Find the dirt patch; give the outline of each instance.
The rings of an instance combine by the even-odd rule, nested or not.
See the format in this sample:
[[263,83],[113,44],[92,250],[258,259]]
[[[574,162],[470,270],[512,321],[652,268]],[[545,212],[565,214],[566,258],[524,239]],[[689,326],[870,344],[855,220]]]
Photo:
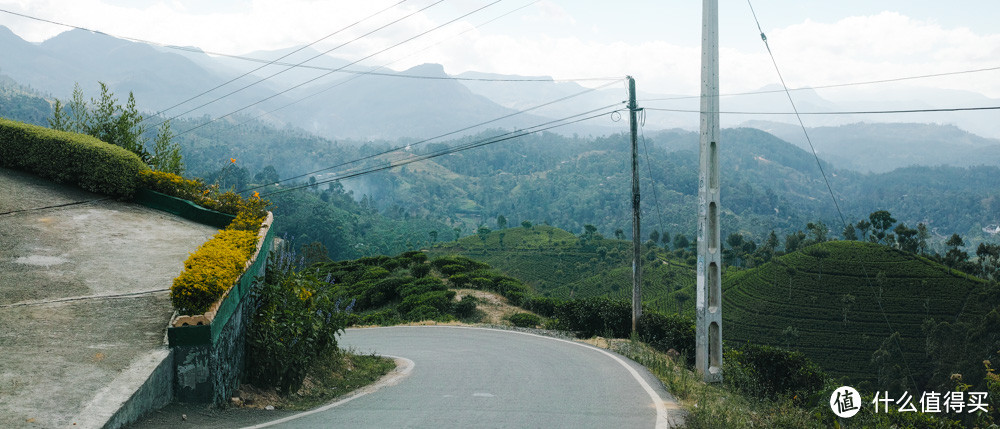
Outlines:
[[491,292],[473,289],[456,289],[456,300],[461,300],[468,296],[472,296],[478,300],[477,308],[483,315],[480,322],[487,324],[507,324],[505,318],[513,314],[527,311],[518,307],[510,305],[504,297]]

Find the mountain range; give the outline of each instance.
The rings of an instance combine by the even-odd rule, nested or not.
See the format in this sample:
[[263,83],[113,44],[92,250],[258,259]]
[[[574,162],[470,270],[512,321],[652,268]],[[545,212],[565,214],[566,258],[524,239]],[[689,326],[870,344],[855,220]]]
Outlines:
[[[545,76],[519,76],[469,71],[451,76],[438,64],[425,64],[401,71],[352,63],[311,47],[297,47],[235,55],[207,53],[195,47],[167,47],[144,44],[84,30],[70,30],[38,44],[25,41],[5,27],[0,27],[0,73],[50,96],[67,99],[78,82],[88,97],[96,93],[98,80],[106,83],[122,99],[130,91],[135,94],[140,110],[152,113],[163,111],[164,116],[215,117],[235,112],[280,126],[291,125],[327,138],[364,140],[432,137],[458,130],[469,135],[489,127],[524,128],[607,105],[625,103],[624,83],[597,88],[601,81],[558,81]],[[869,86],[850,87],[852,98],[832,101],[811,88],[791,92],[800,111],[813,113],[880,109],[1000,105],[1000,101],[969,92],[890,86],[873,89]],[[994,120],[992,111],[879,115],[856,114],[807,116],[807,127],[832,127],[861,122],[937,123],[1000,139],[1000,122]],[[723,96],[723,126],[761,126],[758,121],[798,125],[780,88],[772,85],[742,96]],[[641,81],[637,82],[639,106],[648,108],[643,117],[645,130],[681,128],[695,131],[697,123],[698,98],[692,94],[660,94],[644,91]],[[555,129],[563,134],[602,135],[622,131],[627,125],[607,118]],[[567,97],[571,98],[478,127],[474,125]],[[867,167],[831,160],[835,164],[864,171]],[[769,112],[773,115],[727,112]],[[794,141],[793,132],[781,135]]]

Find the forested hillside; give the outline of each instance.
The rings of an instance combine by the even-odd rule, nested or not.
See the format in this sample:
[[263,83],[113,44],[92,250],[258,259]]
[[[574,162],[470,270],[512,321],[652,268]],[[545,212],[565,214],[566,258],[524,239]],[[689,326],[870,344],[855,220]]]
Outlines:
[[[628,139],[622,134],[598,137],[571,137],[550,133],[541,133],[339,181],[340,187],[327,183],[270,197],[277,202],[289,201],[279,210],[290,220],[280,227],[291,235],[305,235],[324,244],[335,259],[414,249],[430,244],[432,231],[440,237],[471,234],[480,226],[497,227],[495,220],[501,214],[515,225],[524,220],[580,232],[587,223],[609,238],[617,228],[630,235],[630,189]],[[236,190],[253,190],[265,195],[299,184],[331,180],[349,173],[438,152],[503,133],[496,130],[448,141],[330,141],[293,128],[278,128],[241,116],[206,124],[208,118],[173,120],[174,139],[182,148],[187,175]],[[843,226],[812,154],[757,129],[724,129],[721,161],[723,168],[722,219],[723,237],[736,232],[761,243],[773,229],[782,238],[810,222],[824,222],[836,237]],[[928,240],[931,249],[943,249],[943,241],[953,233],[960,233],[970,247],[994,238],[981,229],[1000,222],[1000,167],[910,167],[880,174],[861,174],[824,165],[847,222],[879,209],[889,210],[906,225],[926,224],[934,235]],[[648,133],[640,143],[643,237],[653,232],[695,236],[693,211],[697,190],[697,134],[677,130]],[[5,79],[1,115],[38,124],[50,102]],[[150,118],[147,138],[151,141],[159,118]],[[379,238],[349,242],[346,237],[367,238],[374,230]],[[257,187],[289,178],[278,187]],[[394,230],[411,231],[392,236]]]

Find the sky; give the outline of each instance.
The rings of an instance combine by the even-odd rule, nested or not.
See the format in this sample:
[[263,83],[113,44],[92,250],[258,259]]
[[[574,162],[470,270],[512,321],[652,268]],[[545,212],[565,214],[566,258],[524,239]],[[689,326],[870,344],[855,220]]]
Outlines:
[[[553,76],[558,79],[634,76],[641,92],[676,95],[697,95],[699,89],[701,1],[638,0],[624,2],[565,0],[463,0],[409,0],[395,6],[400,0],[339,1],[313,0],[0,0],[0,9],[130,37],[183,46],[196,46],[207,51],[238,54],[308,44],[385,8],[393,8],[316,44],[324,51],[432,4],[425,10],[335,50],[334,55],[354,61],[479,8],[488,7],[361,63],[400,70],[424,63],[441,63],[449,74],[474,71],[508,74]],[[925,1],[879,0],[757,0],[752,3],[781,71],[790,87],[817,86],[995,67],[1000,67],[1000,2],[992,0]],[[747,1],[720,0],[721,92],[750,91],[779,83]],[[908,81],[907,85],[969,91],[1000,99],[1000,70]],[[40,42],[68,29],[0,12],[0,23],[28,41]]]

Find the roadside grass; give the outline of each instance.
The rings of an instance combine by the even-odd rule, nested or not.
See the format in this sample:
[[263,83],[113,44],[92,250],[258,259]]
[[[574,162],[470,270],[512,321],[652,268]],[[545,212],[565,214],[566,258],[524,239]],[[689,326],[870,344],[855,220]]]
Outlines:
[[731,390],[725,385],[705,384],[694,371],[676,362],[683,360],[655,350],[643,343],[636,340],[609,340],[607,344],[609,349],[630,359],[645,367],[662,382],[669,392],[674,395],[686,413],[684,427],[693,429],[704,428],[782,428],[824,428],[829,427],[830,422],[824,422],[817,418],[812,411],[794,406],[790,400],[778,401],[751,398]]
[[357,389],[373,383],[396,367],[395,363],[392,359],[375,355],[366,355],[356,354],[349,350],[338,350],[332,352],[325,358],[317,359],[299,390],[286,396],[280,396],[272,390],[263,391],[250,385],[243,385],[237,395],[242,402],[241,407],[252,408],[262,408],[270,404],[277,409],[305,411],[329,403],[338,398]]

